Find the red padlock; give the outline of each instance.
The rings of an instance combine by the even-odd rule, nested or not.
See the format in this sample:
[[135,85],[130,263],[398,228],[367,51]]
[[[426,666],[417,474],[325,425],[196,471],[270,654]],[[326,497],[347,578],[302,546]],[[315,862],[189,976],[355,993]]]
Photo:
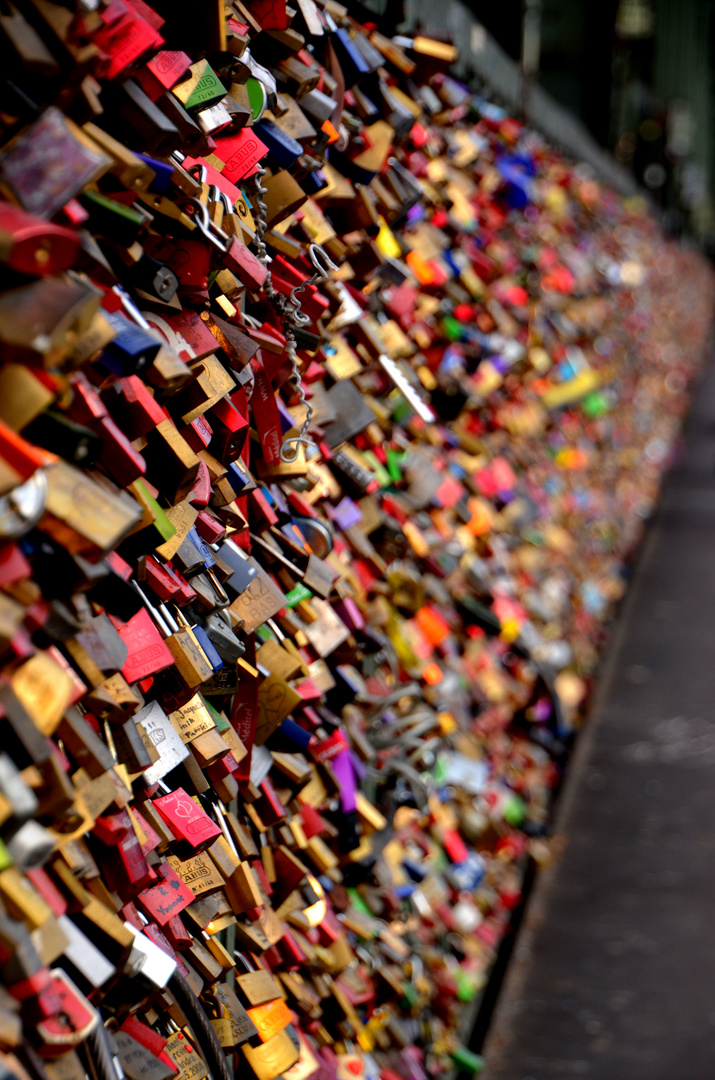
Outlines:
[[153,804],[167,823],[178,839],[186,840],[192,847],[197,848],[205,846],[222,834],[222,830],[191,798],[181,787],[168,794],[153,800]]
[[39,277],[59,273],[70,268],[74,262],[78,247],[78,237],[74,231],[43,220],[12,204],[2,201],[0,205],[0,260],[17,272]]
[[60,1005],[54,1015],[41,1020],[35,1028],[40,1041],[39,1052],[41,1057],[48,1058],[58,1057],[85,1042],[90,1033],[99,1022],[99,1017],[86,998],[62,969],[51,969],[50,975],[52,987]]

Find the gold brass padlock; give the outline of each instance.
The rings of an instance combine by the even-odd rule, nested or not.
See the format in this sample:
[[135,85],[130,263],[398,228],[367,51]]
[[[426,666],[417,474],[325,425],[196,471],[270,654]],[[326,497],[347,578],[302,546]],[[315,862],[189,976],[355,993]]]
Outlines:
[[[231,1028],[230,1044],[222,1042],[222,1045],[236,1047],[257,1036],[257,1031],[246,1010],[239,1000],[234,992],[228,985],[221,984],[216,987],[215,996],[217,1006],[221,1011],[222,1017],[227,1018]],[[221,1034],[217,1032],[220,1042]]]
[[166,646],[174,658],[176,670],[182,680],[188,688],[192,689],[196,688],[213,676],[213,668],[193,633],[190,625],[178,608],[175,613],[178,624],[177,631],[166,639]]
[[177,1067],[181,1076],[187,1080],[204,1080],[208,1075],[208,1068],[198,1052],[191,1044],[183,1032],[179,1031],[171,1035],[165,1047],[166,1052]]
[[251,970],[249,962],[243,953],[236,953],[236,958],[247,970],[242,974],[236,973],[236,983],[249,1002],[250,1006],[257,1006],[273,1000],[281,995],[281,991],[272,975],[264,969]]
[[224,1006],[219,1006],[220,1016],[210,1018],[210,1022],[223,1049],[227,1051],[235,1049],[231,1021]]
[[255,222],[249,204],[241,192],[235,201],[232,208],[224,195],[225,204],[222,229],[230,236],[237,236],[243,239],[244,243],[248,243],[255,238]]
[[301,207],[307,200],[307,195],[290,173],[286,170],[280,170],[272,176],[267,176],[263,182],[266,189],[265,200],[267,208],[267,221],[270,228],[274,226],[288,217]]
[[258,1080],[274,1080],[297,1062],[300,1056],[300,1052],[290,1037],[288,1029],[284,1029],[259,1046],[243,1045],[241,1049]]
[[279,997],[271,1001],[248,1009],[248,1014],[257,1028],[260,1039],[265,1043],[290,1025],[293,1015],[283,998]]

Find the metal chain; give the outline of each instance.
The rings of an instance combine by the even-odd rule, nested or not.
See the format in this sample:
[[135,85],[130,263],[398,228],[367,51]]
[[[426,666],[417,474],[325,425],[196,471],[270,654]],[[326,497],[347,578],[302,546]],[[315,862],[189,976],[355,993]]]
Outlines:
[[306,413],[298,436],[283,440],[280,451],[281,460],[290,464],[297,460],[301,446],[314,447],[313,439],[307,434],[312,418],[312,405],[306,398],[298,365],[296,330],[309,324],[311,320],[302,310],[298,295],[305,287],[327,279],[330,272],[338,269],[321,246],[311,243],[308,250],[315,272],[311,277],[292,289],[288,297],[279,292],[273,284],[269,264],[269,258],[264,238],[267,230],[267,206],[263,197],[268,190],[261,181],[268,171],[259,165],[255,176],[256,208],[255,247],[257,256],[268,269],[264,290],[280,319],[286,341],[286,351],[291,367],[289,379],[297,394],[300,405],[305,407]]

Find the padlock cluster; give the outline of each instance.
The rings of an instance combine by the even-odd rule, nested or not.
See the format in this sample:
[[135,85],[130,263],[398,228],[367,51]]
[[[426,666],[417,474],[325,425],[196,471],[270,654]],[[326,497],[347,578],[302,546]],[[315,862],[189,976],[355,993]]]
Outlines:
[[14,1080],[231,1080],[422,1080],[480,1071],[468,1036],[532,867],[548,859],[551,812],[612,610],[659,488],[707,337],[714,283],[698,257],[664,242],[642,204],[624,202],[449,74],[456,48],[428,35],[387,37],[334,0],[254,1],[7,0],[1,11],[0,183],[0,1063]]

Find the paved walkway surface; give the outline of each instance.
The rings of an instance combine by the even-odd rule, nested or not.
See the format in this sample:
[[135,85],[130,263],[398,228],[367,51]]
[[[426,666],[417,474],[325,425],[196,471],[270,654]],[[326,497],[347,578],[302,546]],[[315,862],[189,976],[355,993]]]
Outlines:
[[686,454],[667,479],[660,510],[650,529],[605,664],[590,722],[578,744],[557,817],[557,831],[567,842],[559,860],[539,877],[487,1041],[484,1080],[713,1080],[715,1076],[715,364],[702,382],[686,431]]

